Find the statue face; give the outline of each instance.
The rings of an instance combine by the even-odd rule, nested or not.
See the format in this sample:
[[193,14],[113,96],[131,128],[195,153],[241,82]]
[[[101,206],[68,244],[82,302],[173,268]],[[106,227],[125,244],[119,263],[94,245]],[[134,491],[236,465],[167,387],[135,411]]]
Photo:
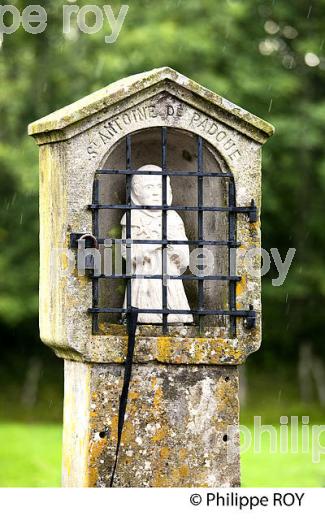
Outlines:
[[[132,186],[132,191],[134,194],[136,199],[140,205],[162,205],[162,179],[160,175],[138,175],[133,179]],[[172,195],[169,178],[167,180],[167,203],[170,204],[171,196]]]

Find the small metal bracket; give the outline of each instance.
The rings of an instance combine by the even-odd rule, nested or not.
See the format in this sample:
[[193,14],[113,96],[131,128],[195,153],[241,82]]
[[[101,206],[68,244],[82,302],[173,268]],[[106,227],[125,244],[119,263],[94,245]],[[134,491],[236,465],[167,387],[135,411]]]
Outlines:
[[253,305],[249,305],[249,310],[247,315],[244,320],[244,325],[247,330],[248,330],[252,329],[256,327],[256,312],[253,308]]
[[250,223],[254,223],[258,221],[258,213],[256,205],[254,199],[252,199],[251,202],[249,209],[249,221]]

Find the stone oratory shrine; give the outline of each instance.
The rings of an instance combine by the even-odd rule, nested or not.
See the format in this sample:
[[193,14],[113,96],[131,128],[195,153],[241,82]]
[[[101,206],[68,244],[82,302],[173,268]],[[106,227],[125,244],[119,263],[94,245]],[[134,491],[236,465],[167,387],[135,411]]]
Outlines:
[[255,254],[253,262],[247,262],[248,252],[260,249],[261,173],[261,148],[274,131],[271,125],[172,69],[164,67],[122,79],[31,124],[28,130],[39,146],[40,176],[40,332],[42,341],[65,361],[65,382],[63,453],[63,487],[211,487],[240,485],[238,368],[261,344],[261,289],[260,258]]

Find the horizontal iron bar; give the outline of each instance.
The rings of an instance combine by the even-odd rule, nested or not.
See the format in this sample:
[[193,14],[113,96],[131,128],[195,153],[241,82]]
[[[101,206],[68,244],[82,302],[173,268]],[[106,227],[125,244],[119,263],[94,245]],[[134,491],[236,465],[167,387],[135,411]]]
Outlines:
[[160,175],[177,176],[210,177],[222,177],[233,178],[233,175],[231,173],[217,172],[204,172],[172,171],[160,171],[140,170],[108,169],[99,169],[95,171],[98,174],[114,174],[119,175],[117,174],[126,175]]
[[129,275],[125,274],[117,275],[109,275],[102,274],[98,275],[91,275],[90,278],[95,279],[101,278],[104,279],[155,279],[159,280],[163,279],[180,280],[199,280],[203,281],[210,280],[215,280],[226,281],[230,280],[238,282],[241,280],[241,276],[221,275],[167,275],[169,274],[163,275],[135,274]]
[[223,207],[203,206],[196,206],[166,205],[144,205],[110,204],[89,204],[88,208],[92,210],[107,209],[120,209],[143,210],[166,210],[189,211],[202,211],[221,212],[244,213],[250,213],[252,209],[251,207],[247,207],[227,206]]
[[[249,310],[221,310],[199,309],[184,310],[180,309],[142,309],[137,309],[139,313],[143,313],[150,314],[148,313],[159,314],[183,314],[206,315],[235,316],[242,317],[250,317],[255,316],[255,311]],[[88,312],[92,314],[105,313],[127,313],[129,309],[125,308],[112,308],[100,307],[98,308],[88,308]]]
[[[241,243],[239,242],[234,242],[223,240],[167,240],[156,240],[126,239],[117,239],[108,237],[106,238],[97,238],[97,244],[107,244],[108,240],[112,244],[144,244],[187,245],[208,245],[215,246],[240,247]],[[70,248],[74,249],[78,249],[78,241],[86,234],[82,233],[70,233]],[[94,247],[93,239],[89,235],[85,239],[85,247],[90,248]]]
[[97,241],[98,244],[103,244],[109,240],[110,240],[112,244],[162,244],[169,245],[167,244],[176,245],[212,245],[221,246],[236,247],[240,247],[241,243],[239,242],[233,242],[225,240],[167,240],[169,239],[161,240],[127,239],[117,239],[109,237],[105,239],[103,238],[98,238]]

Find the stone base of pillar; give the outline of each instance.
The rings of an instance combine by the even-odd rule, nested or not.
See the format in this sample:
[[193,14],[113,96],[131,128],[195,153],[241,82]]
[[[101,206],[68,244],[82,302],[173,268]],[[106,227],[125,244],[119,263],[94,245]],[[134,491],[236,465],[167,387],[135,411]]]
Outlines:
[[[238,370],[236,366],[168,365],[148,363],[134,365],[123,432],[114,483],[114,487],[212,487],[240,485],[239,440]],[[123,380],[124,366],[116,364],[88,364],[65,360],[64,434],[63,439],[63,487],[108,487],[115,458],[119,401]]]

